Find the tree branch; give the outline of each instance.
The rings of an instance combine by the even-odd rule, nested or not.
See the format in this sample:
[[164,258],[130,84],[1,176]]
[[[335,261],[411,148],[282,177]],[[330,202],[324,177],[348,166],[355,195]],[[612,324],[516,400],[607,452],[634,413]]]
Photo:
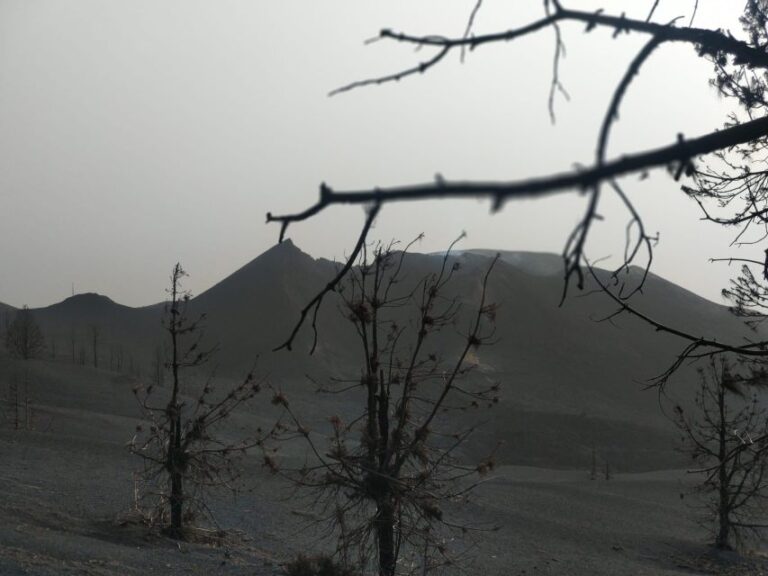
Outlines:
[[[291,350],[297,334],[310,312],[313,312],[312,326],[313,330],[313,341],[310,351],[311,355],[317,347],[317,332],[316,321],[318,312],[323,299],[328,293],[333,291],[350,270],[364,245],[369,231],[379,212],[381,205],[377,202],[368,211],[364,225],[355,247],[344,265],[335,276],[302,310],[299,318],[287,340],[272,351],[277,351],[283,349]],[[311,208],[298,217],[291,216],[279,217],[272,217],[269,213],[266,221],[282,221],[281,240],[289,223],[293,221],[305,219],[321,210],[321,208],[313,212]]]
[[349,191],[335,191],[323,183],[319,201],[302,212],[277,216],[267,213],[267,222],[277,222],[281,224],[281,239],[288,224],[306,220],[332,205],[343,204],[382,204],[387,202],[442,199],[481,198],[486,197],[492,200],[496,211],[509,199],[538,198],[572,190],[586,190],[601,181],[677,162],[688,164],[692,158],[745,143],[768,135],[768,117],[763,117],[721,130],[690,140],[679,138],[676,143],[663,147],[624,156],[600,166],[594,166],[585,170],[562,173],[551,176],[506,182],[454,181],[441,180],[434,182],[396,187]]

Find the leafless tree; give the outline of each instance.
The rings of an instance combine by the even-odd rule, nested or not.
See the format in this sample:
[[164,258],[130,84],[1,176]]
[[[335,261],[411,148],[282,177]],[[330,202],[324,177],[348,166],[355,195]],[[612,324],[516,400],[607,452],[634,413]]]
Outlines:
[[141,378],[142,373],[141,372],[141,366],[139,362],[135,360],[133,353],[129,354],[128,370],[129,374],[137,378]]
[[200,513],[212,518],[206,502],[207,491],[218,488],[233,488],[240,473],[240,459],[256,440],[245,439],[233,442],[216,435],[217,428],[240,406],[252,398],[259,391],[261,383],[255,381],[252,372],[239,384],[224,391],[217,391],[210,376],[198,391],[193,388],[191,378],[210,359],[216,348],[205,348],[202,344],[204,315],[189,317],[190,294],[182,288],[182,281],[186,274],[179,263],[173,269],[164,319],[164,328],[170,342],[170,357],[166,365],[171,375],[171,389],[158,390],[154,383],[138,385],[134,391],[139,402],[146,422],[139,425],[129,445],[132,453],[140,457],[145,466],[139,475],[144,487],[142,499],[150,505],[148,519],[162,527],[170,537],[185,539],[187,523]]
[[115,352],[115,368],[117,372],[122,372],[124,367],[124,356],[123,349],[122,345],[117,345]]
[[700,386],[696,399],[696,408],[693,414],[685,413],[679,405],[675,409],[676,422],[683,435],[683,449],[701,469],[697,471],[703,476],[697,490],[705,496],[707,514],[706,519],[709,526],[714,528],[715,544],[718,548],[731,549],[745,531],[755,531],[768,528],[768,524],[760,521],[765,510],[764,506],[768,490],[768,453],[764,450],[740,450],[742,446],[755,446],[755,441],[766,432],[766,415],[755,395],[750,399],[744,397],[744,377],[734,372],[728,361],[722,357],[709,359],[707,369],[700,369]]
[[154,384],[159,387],[163,386],[165,377],[166,356],[165,351],[162,345],[158,344],[153,351],[151,370]]
[[11,315],[9,310],[6,310],[3,314],[3,338],[4,340],[6,336],[11,323]]
[[6,335],[5,343],[7,348],[11,355],[26,360],[39,357],[45,348],[45,340],[41,330],[32,313],[26,305],[22,309],[17,311],[14,319],[9,326]]
[[70,326],[70,338],[71,360],[74,365],[76,361],[77,355],[76,357],[77,337],[76,332],[74,326]]
[[99,326],[94,324],[90,326],[89,332],[90,332],[91,345],[93,358],[93,367],[98,369],[99,347],[100,339],[101,335],[101,331]]
[[[478,283],[478,301],[470,305],[446,294],[460,264],[448,251],[438,269],[409,289],[403,271],[407,250],[397,251],[393,245],[364,248],[360,260],[339,289],[342,311],[356,331],[361,363],[360,379],[336,380],[320,389],[325,393],[357,395],[360,409],[345,423],[340,416],[331,416],[329,436],[313,434],[282,392],[275,391],[273,402],[286,410],[272,437],[279,440],[300,438],[308,443],[312,460],[296,470],[276,461],[273,453],[266,451],[267,464],[316,496],[317,505],[337,540],[337,552],[344,564],[364,571],[373,568],[382,576],[418,570],[425,572],[453,561],[451,546],[443,539],[452,528],[461,534],[489,526],[463,525],[451,519],[450,506],[465,499],[480,477],[493,468],[492,449],[482,462],[469,464],[458,455],[478,423],[462,426],[456,415],[477,408],[495,405],[500,384],[467,377],[477,362],[478,350],[492,341],[496,307],[487,302],[487,282],[497,258],[493,258]],[[466,323],[466,327],[453,353],[438,335]],[[468,305],[473,309],[464,316],[459,315]]]
[[[496,44],[521,42],[529,36],[549,30],[553,38],[554,63],[548,108],[553,115],[555,96],[563,89],[559,76],[567,24],[578,24],[585,34],[598,29],[612,30],[614,43],[626,35],[641,35],[648,38],[615,87],[598,132],[594,164],[573,171],[507,181],[446,180],[441,177],[433,181],[395,187],[374,187],[358,190],[338,191],[323,182],[318,201],[300,212],[282,215],[267,214],[267,222],[279,222],[281,240],[289,225],[311,218],[322,211],[344,203],[368,206],[364,225],[344,269],[303,311],[293,332],[282,346],[290,349],[300,328],[307,318],[315,318],[325,295],[334,290],[359,255],[375,219],[386,204],[416,200],[489,199],[495,211],[514,199],[540,198],[568,192],[587,193],[588,206],[564,245],[564,298],[573,282],[581,289],[586,281],[584,250],[605,194],[615,195],[626,209],[627,231],[624,261],[615,272],[611,285],[601,285],[616,301],[619,313],[633,314],[650,324],[656,330],[671,333],[687,341],[676,362],[658,380],[663,383],[679,365],[690,358],[730,352],[753,358],[768,355],[768,341],[729,342],[712,335],[691,334],[637,312],[627,300],[643,286],[625,287],[620,273],[636,262],[650,268],[656,238],[646,231],[641,214],[621,187],[620,177],[644,174],[653,168],[666,167],[675,180],[687,179],[682,191],[698,201],[706,218],[719,224],[768,231],[768,209],[765,182],[766,147],[768,140],[765,88],[768,63],[768,0],[746,0],[741,38],[719,29],[707,29],[694,26],[698,2],[691,4],[691,18],[660,22],[654,20],[662,0],[648,1],[635,16],[604,11],[588,12],[569,8],[560,0],[544,0],[542,17],[517,28],[475,35],[471,30],[482,1],[476,3],[463,36],[436,34],[417,36],[387,29],[380,31],[379,39],[431,51],[426,60],[384,76],[354,82],[331,92],[335,95],[364,87],[398,81],[424,74],[445,61],[448,56]],[[705,58],[714,67],[713,86],[725,97],[734,100],[737,109],[724,127],[706,126],[704,135],[688,138],[678,133],[665,145],[643,151],[623,151],[612,159],[609,155],[611,134],[623,102],[637,76],[661,46],[672,43],[690,45],[693,58]],[[735,208],[735,213],[713,216],[708,206],[713,203],[724,209]],[[762,274],[768,276],[763,259],[754,259]]]
[[113,344],[115,345],[110,346],[110,370],[117,372],[122,372],[123,366],[123,352],[122,345],[118,344]]

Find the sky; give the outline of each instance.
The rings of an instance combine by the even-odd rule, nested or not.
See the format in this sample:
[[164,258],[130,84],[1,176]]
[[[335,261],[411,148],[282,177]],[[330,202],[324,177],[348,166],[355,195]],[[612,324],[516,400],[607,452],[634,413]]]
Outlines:
[[[351,81],[396,71],[428,58],[429,53],[385,41],[364,44],[384,27],[419,34],[462,35],[475,0],[460,0],[0,0],[0,302],[36,307],[55,303],[75,292],[98,292],[126,305],[139,306],[162,300],[172,265],[180,260],[191,276],[186,286],[199,294],[276,243],[278,226],[265,224],[265,214],[298,211],[315,202],[321,181],[341,190],[429,181],[435,178],[517,180],[590,164],[603,113],[626,66],[648,38],[599,30],[585,34],[583,25],[569,24],[562,29],[567,50],[560,76],[571,98],[556,100],[557,123],[551,124],[547,104],[555,40],[550,29],[512,43],[480,47],[462,61],[453,55],[429,73],[396,83],[329,97],[327,92]],[[376,224],[375,237],[408,239],[426,233],[417,251],[441,251],[463,230],[469,235],[461,247],[559,252],[585,206],[585,197],[572,192],[543,201],[513,201],[491,216],[488,203],[476,201],[427,202],[387,206]],[[672,143],[680,132],[692,138],[720,127],[731,107],[708,84],[712,69],[690,46],[669,45],[658,50],[631,87],[609,148],[610,157]],[[759,257],[754,247],[730,248],[733,232],[701,221],[698,209],[662,169],[645,180],[627,178],[624,185],[642,213],[648,230],[661,234],[652,271],[714,301],[736,270],[708,259],[723,256]],[[288,235],[303,250],[316,257],[343,258],[352,247],[364,217],[361,207],[335,208],[290,229]],[[541,0],[484,0],[476,21],[476,34],[518,26],[542,16]],[[626,216],[610,197],[586,251],[591,259],[621,255]],[[695,24],[738,31],[739,1],[701,0]],[[657,21],[690,14],[695,1],[662,0]],[[652,2],[611,0],[610,10],[644,17]],[[596,10],[599,2],[571,0],[569,7]]]

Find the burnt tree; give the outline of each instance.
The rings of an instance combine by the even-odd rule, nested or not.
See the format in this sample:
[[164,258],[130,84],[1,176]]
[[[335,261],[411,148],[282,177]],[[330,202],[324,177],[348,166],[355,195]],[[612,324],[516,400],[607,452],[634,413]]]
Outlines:
[[6,347],[11,355],[21,359],[26,360],[39,357],[43,352],[45,348],[45,339],[42,332],[33,315],[26,305],[22,309],[17,311],[13,320],[8,327],[5,338]]
[[201,514],[213,519],[206,501],[208,490],[224,488],[234,489],[234,482],[240,477],[242,457],[257,441],[248,437],[233,442],[217,434],[217,429],[232,415],[233,411],[259,393],[261,383],[255,381],[252,371],[238,384],[226,390],[217,390],[210,376],[197,389],[193,384],[194,377],[215,352],[215,347],[204,348],[202,340],[205,315],[189,316],[190,293],[183,289],[182,282],[186,274],[180,264],[175,264],[171,276],[170,299],[166,304],[163,325],[169,341],[169,357],[166,366],[170,373],[170,388],[158,389],[154,381],[148,384],[140,383],[134,390],[146,421],[138,426],[135,435],[129,444],[131,452],[142,459],[144,466],[139,475],[143,485],[142,500],[149,500],[150,508],[147,518],[152,524],[159,524],[171,538],[182,539],[187,535],[189,522]]
[[[468,462],[467,454],[459,455],[477,424],[473,417],[457,417],[466,412],[496,404],[500,384],[471,376],[479,349],[492,341],[496,307],[487,301],[487,282],[497,258],[489,259],[486,270],[475,270],[475,294],[464,301],[447,293],[461,265],[448,251],[437,269],[408,289],[404,269],[407,250],[396,251],[393,246],[378,245],[363,249],[361,259],[339,289],[343,312],[355,331],[361,365],[359,379],[335,380],[320,387],[321,392],[349,395],[356,399],[357,410],[346,423],[337,415],[331,416],[329,436],[313,434],[282,392],[275,392],[273,402],[286,410],[272,437],[276,440],[301,438],[309,444],[310,461],[297,469],[281,463],[267,450],[267,464],[316,497],[316,502],[337,540],[337,552],[343,564],[364,571],[373,569],[381,576],[390,576],[417,568],[425,572],[454,562],[454,552],[444,541],[446,531],[457,530],[459,534],[491,527],[480,525],[462,525],[451,519],[450,507],[465,499],[479,478],[493,468],[492,447],[483,461]],[[453,329],[463,332],[458,341],[444,340]]]
[[93,360],[93,367],[98,369],[99,350],[99,346],[101,338],[101,330],[99,326],[94,324],[90,326],[89,330],[90,334],[91,345]]
[[745,397],[744,385],[753,380],[737,374],[725,358],[711,358],[706,369],[699,369],[700,385],[692,414],[687,413],[678,405],[675,410],[676,424],[683,434],[683,449],[701,469],[697,471],[703,477],[696,490],[704,496],[707,513],[706,521],[714,533],[714,543],[718,548],[731,550],[745,532],[768,528],[768,524],[759,521],[768,491],[768,453],[757,448],[754,442],[766,432],[766,415],[756,396]]

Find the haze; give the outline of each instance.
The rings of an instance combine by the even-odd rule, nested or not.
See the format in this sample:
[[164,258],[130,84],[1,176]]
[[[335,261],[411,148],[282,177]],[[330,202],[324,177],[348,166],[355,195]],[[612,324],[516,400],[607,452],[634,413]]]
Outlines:
[[[362,44],[384,26],[416,33],[461,34],[475,0],[387,2],[360,1],[154,0],[112,1],[4,0],[0,1],[0,261],[0,300],[16,306],[42,306],[61,300],[72,292],[96,291],[130,306],[161,301],[171,265],[180,259],[192,276],[188,286],[197,294],[277,242],[278,229],[264,224],[264,215],[301,209],[314,201],[320,181],[339,189],[391,185],[432,179],[437,172],[448,178],[519,179],[590,162],[604,109],[626,65],[645,40],[638,36],[623,36],[610,43],[607,30],[585,35],[579,25],[564,28],[568,53],[561,72],[572,101],[557,100],[557,124],[551,126],[546,104],[554,43],[548,32],[512,45],[483,48],[468,55],[463,65],[454,58],[420,78],[329,98],[326,92],[344,83],[413,65],[427,56],[388,42]],[[540,203],[516,202],[492,217],[486,204],[469,202],[399,206],[385,210],[375,231],[378,238],[408,238],[426,232],[420,251],[441,250],[464,229],[470,234],[463,247],[559,252],[584,203],[573,193]],[[664,46],[634,84],[613,139],[611,156],[672,142],[679,131],[694,137],[721,125],[729,108],[707,85],[711,68],[688,47]],[[661,235],[653,271],[709,299],[716,299],[734,270],[707,262],[710,257],[732,255],[730,232],[697,221],[697,208],[661,170],[645,181],[626,183],[645,216],[647,227]],[[359,209],[336,209],[290,230],[294,243],[315,257],[342,258],[352,245],[363,217]],[[541,2],[485,1],[475,32],[511,28],[541,13]],[[621,253],[625,216],[605,205],[605,221],[593,236],[589,255],[594,258]],[[737,30],[741,3],[711,2],[702,5],[696,22]],[[690,14],[693,1],[667,3],[664,18]],[[573,2],[574,8],[598,8],[594,2]],[[626,1],[629,13],[648,8]]]

